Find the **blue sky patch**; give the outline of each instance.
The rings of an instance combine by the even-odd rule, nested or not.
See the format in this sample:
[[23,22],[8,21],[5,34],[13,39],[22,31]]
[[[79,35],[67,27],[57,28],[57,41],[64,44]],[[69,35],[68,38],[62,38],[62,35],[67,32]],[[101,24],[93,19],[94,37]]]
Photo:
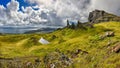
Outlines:
[[6,7],[6,4],[12,0],[0,0],[0,5],[2,5]]
[[[21,9],[22,5],[23,7],[34,6],[37,4],[33,3],[35,4],[31,4],[23,0],[16,0],[18,1],[20,6],[19,5],[19,10],[22,11],[22,7]],[[0,5],[3,5],[4,7],[8,6],[6,5],[12,0],[0,0]],[[37,9],[36,7],[35,11]]]

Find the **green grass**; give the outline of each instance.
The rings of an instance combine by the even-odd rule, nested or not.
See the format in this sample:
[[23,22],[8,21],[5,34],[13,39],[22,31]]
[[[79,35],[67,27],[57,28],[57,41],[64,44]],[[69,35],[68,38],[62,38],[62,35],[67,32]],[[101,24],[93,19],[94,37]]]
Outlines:
[[[67,51],[73,51],[73,52],[78,49],[83,49],[81,50],[86,51],[90,54],[86,55],[81,54],[80,53],[78,57],[73,59],[73,62],[75,62],[71,65],[67,67],[70,68],[106,68],[117,68],[117,66],[120,66],[120,54],[113,53],[109,54],[108,53],[110,50],[111,47],[115,45],[113,44],[109,46],[110,48],[108,48],[107,44],[111,39],[112,43],[115,43],[116,41],[120,41],[120,22],[106,22],[104,23],[96,24],[95,23],[94,28],[88,28],[87,30],[77,29],[74,30],[74,29],[65,28],[61,30],[58,30],[52,33],[46,34],[30,34],[6,35],[1,35],[0,38],[0,57],[9,58],[19,57],[32,56],[38,56],[42,58],[46,55],[50,54],[55,52],[56,49],[58,49],[62,52],[69,56],[72,54],[68,54]],[[115,36],[114,37],[106,38],[102,40],[101,41],[100,36],[105,34],[106,31],[113,31],[115,32]],[[43,45],[37,41],[42,37],[43,37],[49,41],[51,43],[47,45]]]

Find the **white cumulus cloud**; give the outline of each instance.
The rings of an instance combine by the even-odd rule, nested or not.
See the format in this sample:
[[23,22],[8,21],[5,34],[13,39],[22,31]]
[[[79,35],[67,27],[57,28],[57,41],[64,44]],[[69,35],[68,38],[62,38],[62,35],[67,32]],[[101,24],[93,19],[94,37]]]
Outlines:
[[19,2],[18,2],[14,0],[13,0],[7,4],[7,7],[5,7],[1,5],[0,6],[0,25],[18,25],[16,26],[20,25],[24,25],[35,24],[41,24],[48,21],[46,20],[48,19],[45,19],[41,18],[41,14],[42,10],[35,10],[31,7],[25,7],[27,8],[22,7],[23,11],[19,11]]
[[[5,7],[1,5],[0,6],[0,25],[30,25],[35,24],[39,25],[37,24],[48,25],[54,25],[52,26],[59,25],[66,25],[66,19],[75,20],[79,20],[83,22],[87,21],[88,17],[90,11],[92,11],[96,9],[104,10],[108,12],[113,13],[120,16],[120,0],[26,0],[24,1],[28,2],[32,4],[35,3],[36,5],[37,6],[32,6],[24,7],[23,5],[22,10],[23,11],[19,11],[19,2],[15,0],[10,0],[12,1],[7,4],[7,7]],[[34,10],[36,8],[39,10]]]
[[91,7],[92,9],[96,9],[105,10],[106,11],[120,16],[120,0],[92,0],[91,3]]
[[120,15],[120,0],[25,0],[31,3],[37,3],[40,7],[49,9],[50,10],[51,10],[55,11],[57,16],[62,18],[65,19],[65,18],[72,19],[77,19],[83,21],[87,21],[87,17],[88,17],[90,11],[92,11],[96,9],[104,10],[111,13],[118,15]]

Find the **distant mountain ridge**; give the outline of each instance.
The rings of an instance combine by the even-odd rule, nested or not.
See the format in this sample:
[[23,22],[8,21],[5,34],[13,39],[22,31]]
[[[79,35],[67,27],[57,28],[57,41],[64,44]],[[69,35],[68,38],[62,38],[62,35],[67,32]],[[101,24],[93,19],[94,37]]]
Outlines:
[[23,33],[25,34],[34,33],[47,33],[55,31],[57,28],[40,28],[42,29],[32,30],[29,31]]
[[113,21],[120,22],[120,17],[110,13],[108,13],[102,10],[96,10],[89,13],[88,21],[91,23],[95,23],[106,22]]

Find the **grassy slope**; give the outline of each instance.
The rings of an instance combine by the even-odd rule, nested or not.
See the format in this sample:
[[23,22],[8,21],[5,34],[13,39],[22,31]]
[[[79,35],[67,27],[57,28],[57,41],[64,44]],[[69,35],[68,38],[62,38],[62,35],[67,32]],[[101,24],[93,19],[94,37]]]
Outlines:
[[[114,44],[115,42],[120,40],[120,22],[105,22],[107,23],[94,24],[95,28],[90,29],[86,30],[79,30],[81,29],[74,30],[66,28],[65,29],[56,31],[52,33],[46,34],[31,34],[25,35],[27,34],[15,35],[8,35],[0,36],[0,57],[10,58],[12,57],[16,57],[33,56],[45,56],[45,55],[53,52],[57,49],[59,49],[66,54],[67,54],[68,49],[70,51],[74,51],[77,49],[81,49],[84,51],[90,52],[88,53],[90,54],[86,55],[79,54],[79,57],[75,58],[74,60],[74,64],[71,66],[70,67],[92,68],[97,67],[112,68],[119,67],[120,65],[120,54],[113,53],[109,54],[107,53],[109,52],[111,47],[115,45]],[[101,35],[104,35],[106,31],[108,31],[109,30],[116,32],[114,37],[106,38],[102,40],[99,39]],[[38,40],[42,37],[43,37],[51,42],[51,43],[47,45],[43,45],[39,43],[38,44]],[[113,44],[112,44],[108,47],[107,45],[110,40],[111,40]]]

